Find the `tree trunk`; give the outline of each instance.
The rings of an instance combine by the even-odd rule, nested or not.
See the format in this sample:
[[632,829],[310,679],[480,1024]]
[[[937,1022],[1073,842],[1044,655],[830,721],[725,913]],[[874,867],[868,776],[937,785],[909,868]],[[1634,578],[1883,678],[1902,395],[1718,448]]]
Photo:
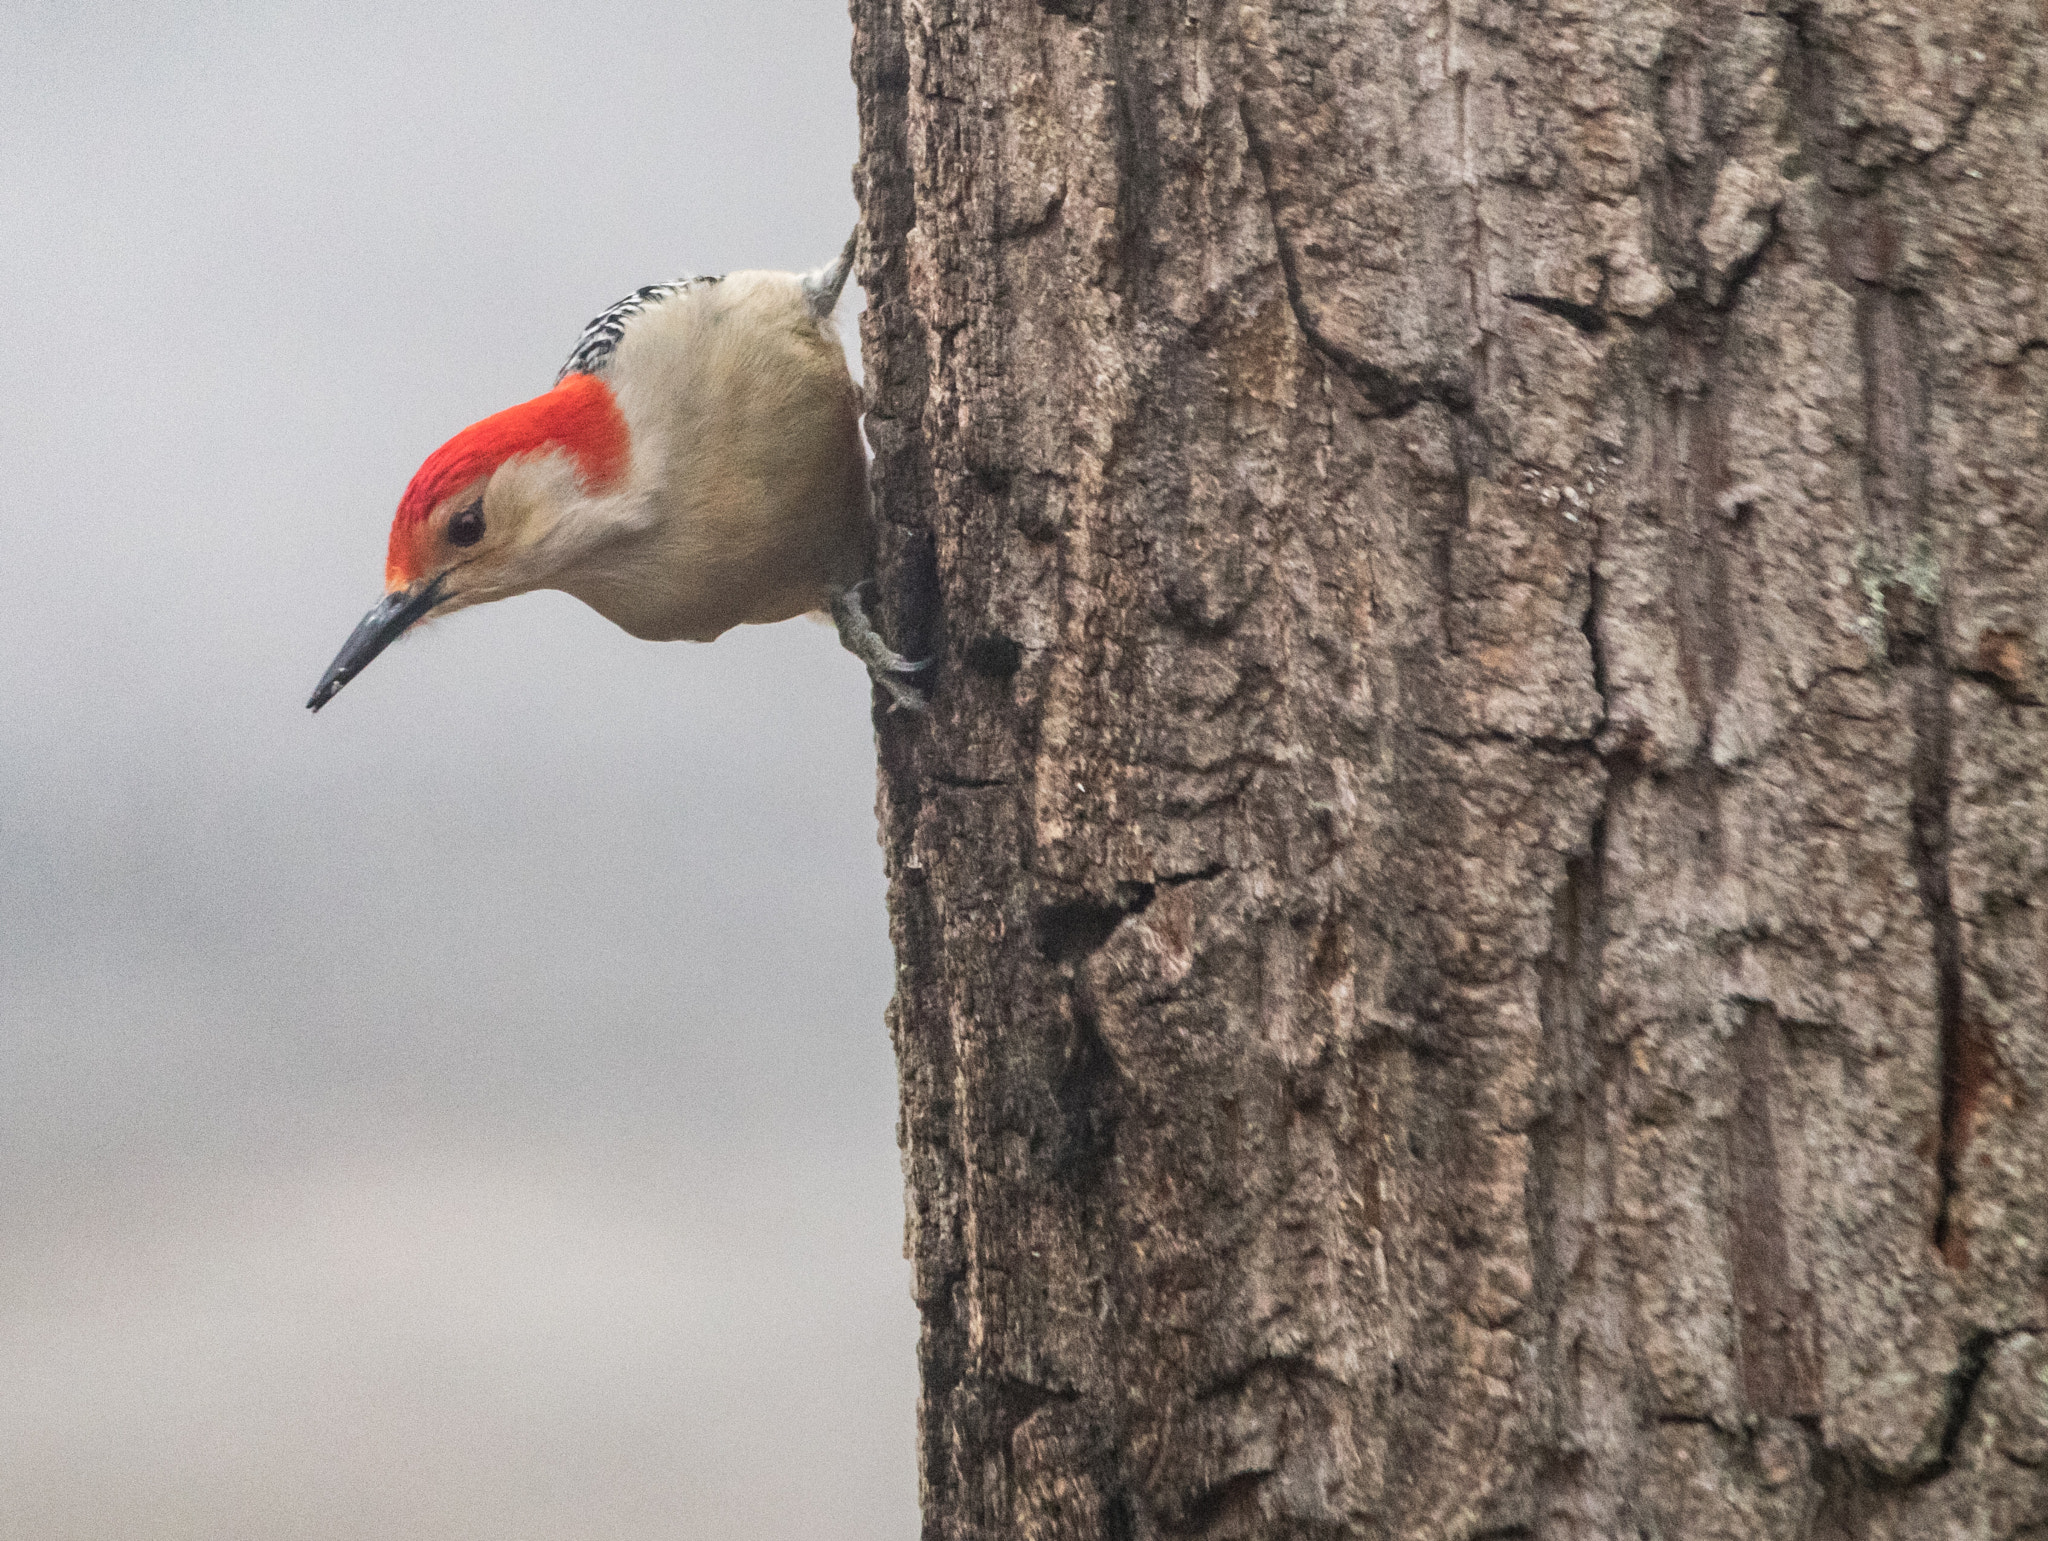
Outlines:
[[881,721],[911,1257],[923,1320],[921,1450],[927,1538],[2038,1537],[2048,1533],[2048,693],[2037,645],[2048,629],[2048,135],[2041,18],[2019,0],[1836,0],[1766,11],[1712,1],[856,0],[870,402],[891,625],[939,656],[933,711]]

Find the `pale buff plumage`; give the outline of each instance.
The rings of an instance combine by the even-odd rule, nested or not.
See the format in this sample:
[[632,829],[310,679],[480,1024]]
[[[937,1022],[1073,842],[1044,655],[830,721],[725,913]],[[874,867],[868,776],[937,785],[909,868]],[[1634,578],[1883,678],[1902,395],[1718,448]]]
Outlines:
[[860,581],[868,565],[868,508],[858,398],[832,321],[811,316],[797,275],[741,271],[647,312],[622,338],[610,376],[633,442],[630,500],[643,500],[651,517],[634,518],[635,530],[593,545],[555,582],[636,636],[653,640],[710,640],[734,625],[768,623],[821,608]]

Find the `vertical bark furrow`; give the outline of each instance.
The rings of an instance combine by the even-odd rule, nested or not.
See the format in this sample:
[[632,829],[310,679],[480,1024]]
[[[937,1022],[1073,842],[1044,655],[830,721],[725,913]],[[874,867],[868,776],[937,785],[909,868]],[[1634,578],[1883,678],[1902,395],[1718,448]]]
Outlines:
[[1737,1346],[1745,1405],[1756,1415],[1781,1418],[1818,1416],[1822,1408],[1819,1364],[1814,1344],[1811,1295],[1794,1275],[1772,1098],[1785,1077],[1778,1048],[1779,1027],[1775,1012],[1765,1003],[1749,1003],[1741,1012],[1735,1032],[1736,1087],[1734,1113],[1729,1125],[1731,1265],[1738,1322]]
[[1952,723],[1949,674],[1935,658],[1909,664],[1915,677],[1915,744],[1912,822],[1917,888],[1933,939],[1939,1026],[1939,1120],[1935,1140],[1935,1163],[1938,1189],[1931,1233],[1933,1244],[1952,1269],[1967,1266],[1968,1236],[1958,1213],[1962,1161],[1967,1151],[1970,1121],[1991,1069],[1981,1042],[1966,1020],[1959,920],[1954,909],[1949,871]]
[[1620,1057],[1602,1039],[1599,1024],[1604,918],[1605,813],[1592,830],[1589,853],[1569,862],[1558,902],[1553,950],[1547,963],[1543,999],[1545,1089],[1542,1109],[1532,1129],[1528,1221],[1534,1245],[1533,1307],[1540,1325],[1545,1384],[1554,1400],[1536,1473],[1533,1534],[1542,1536],[1609,1535],[1624,1532],[1637,1501],[1642,1473],[1635,1435],[1642,1423],[1642,1407],[1628,1347],[1630,1309],[1614,1248],[1612,1125],[1623,1072]]

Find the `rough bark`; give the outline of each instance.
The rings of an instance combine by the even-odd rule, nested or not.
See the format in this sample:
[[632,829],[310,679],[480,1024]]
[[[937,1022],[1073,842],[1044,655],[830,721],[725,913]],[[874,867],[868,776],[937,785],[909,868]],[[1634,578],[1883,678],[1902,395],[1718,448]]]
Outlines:
[[1715,0],[856,0],[871,413],[892,625],[939,656],[934,710],[880,721],[911,1255],[923,1318],[921,1456],[928,1538],[2048,1536],[2048,690],[2048,125],[2042,17],[2020,0],[1839,0],[1747,9]]

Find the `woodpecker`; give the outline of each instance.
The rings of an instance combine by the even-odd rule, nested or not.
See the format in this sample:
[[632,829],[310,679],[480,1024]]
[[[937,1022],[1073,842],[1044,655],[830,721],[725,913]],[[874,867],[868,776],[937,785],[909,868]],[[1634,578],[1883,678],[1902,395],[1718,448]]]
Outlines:
[[710,641],[735,625],[769,623],[822,609],[895,706],[917,709],[925,703],[909,678],[924,666],[896,655],[867,618],[859,594],[871,566],[872,540],[858,396],[831,318],[852,263],[853,239],[835,261],[807,275],[748,270],[644,287],[589,322],[548,393],[472,424],[426,458],[401,499],[390,532],[383,597],[350,635],[307,703],[315,712],[415,622],[538,589],[565,590],[640,639]]

